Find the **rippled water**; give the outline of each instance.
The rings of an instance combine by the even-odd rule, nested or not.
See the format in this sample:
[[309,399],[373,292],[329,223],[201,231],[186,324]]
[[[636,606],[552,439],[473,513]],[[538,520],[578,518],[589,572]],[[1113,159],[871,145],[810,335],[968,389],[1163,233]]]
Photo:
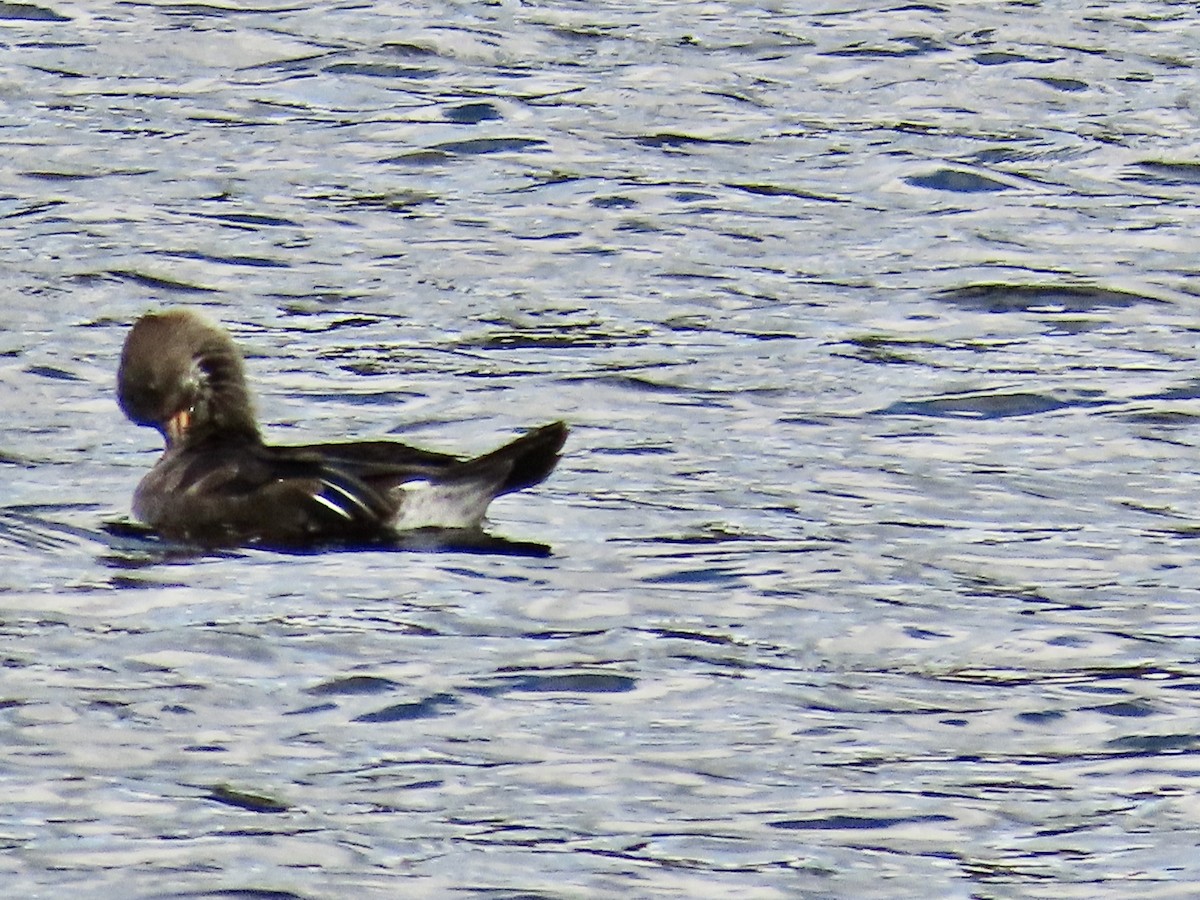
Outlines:
[[[1191,3],[461,3],[193,4],[38,2],[0,4],[0,291],[0,629],[3,633],[0,883],[10,897],[675,897],[1189,897],[1200,877],[1200,585],[1195,570],[1198,418],[1196,251],[1200,149],[1195,87],[1200,19]],[[126,516],[132,488],[158,452],[154,434],[124,422],[113,401],[113,374],[126,327],[145,309],[184,302],[225,321],[245,347],[270,437],[299,443],[382,433],[441,449],[482,452],[526,426],[564,416],[574,427],[563,464],[545,486],[492,507],[496,532],[555,545],[549,560],[451,553],[182,554],[105,525]]]

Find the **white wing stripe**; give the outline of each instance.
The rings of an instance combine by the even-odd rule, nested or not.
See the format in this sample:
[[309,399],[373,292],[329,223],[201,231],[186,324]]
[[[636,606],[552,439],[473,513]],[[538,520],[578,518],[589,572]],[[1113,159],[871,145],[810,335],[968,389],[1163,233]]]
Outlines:
[[376,512],[351,488],[327,478],[321,478],[321,491],[312,495],[313,499],[347,519],[353,521],[356,512],[370,519],[375,518]]
[[322,494],[313,494],[312,499],[326,507],[347,520],[352,520],[353,516],[344,508]]

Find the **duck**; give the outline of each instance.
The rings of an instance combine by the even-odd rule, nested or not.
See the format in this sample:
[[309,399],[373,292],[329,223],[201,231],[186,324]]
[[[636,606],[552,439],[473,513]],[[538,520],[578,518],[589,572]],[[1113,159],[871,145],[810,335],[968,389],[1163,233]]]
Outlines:
[[258,425],[241,353],[226,329],[192,309],[176,308],[144,314],[133,324],[124,341],[117,374],[117,401],[129,421],[158,430],[165,443],[163,453],[134,489],[132,514],[164,540],[213,548],[252,545],[304,551],[326,545],[377,545],[420,533],[483,533],[487,508],[496,497],[533,487],[545,480],[557,465],[569,428],[560,420],[532,429],[493,451],[471,458],[414,447],[392,440],[365,440],[278,446],[266,442]]

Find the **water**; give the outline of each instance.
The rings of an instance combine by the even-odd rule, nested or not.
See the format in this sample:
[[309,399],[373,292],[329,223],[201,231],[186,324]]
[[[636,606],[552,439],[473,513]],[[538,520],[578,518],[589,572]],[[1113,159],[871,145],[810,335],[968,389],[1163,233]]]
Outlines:
[[[191,897],[1008,897],[1190,897],[1200,876],[1200,638],[1197,574],[1196,184],[1200,183],[1195,92],[1199,24],[1193,4],[583,3],[84,4],[0,4],[0,202],[6,260],[0,280],[0,480],[1,780],[0,879],[6,896]],[[527,426],[563,416],[574,426],[563,464],[545,486],[492,507],[498,534],[554,543],[552,558],[382,552],[289,556],[250,551],[195,558],[110,529],[158,449],[154,435],[121,419],[112,377],[127,325],[147,308],[193,304],[226,323],[245,348],[270,437],[293,442],[388,434],[437,448],[479,453]]]

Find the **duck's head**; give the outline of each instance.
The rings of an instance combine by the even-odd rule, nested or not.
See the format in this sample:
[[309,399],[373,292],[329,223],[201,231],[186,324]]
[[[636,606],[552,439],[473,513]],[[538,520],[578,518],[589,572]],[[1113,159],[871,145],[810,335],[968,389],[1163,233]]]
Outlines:
[[193,445],[211,436],[258,439],[258,433],[245,380],[241,355],[226,331],[188,309],[143,315],[134,325],[125,340],[118,373],[118,402],[125,415],[136,424],[152,426],[161,431],[169,448]]

